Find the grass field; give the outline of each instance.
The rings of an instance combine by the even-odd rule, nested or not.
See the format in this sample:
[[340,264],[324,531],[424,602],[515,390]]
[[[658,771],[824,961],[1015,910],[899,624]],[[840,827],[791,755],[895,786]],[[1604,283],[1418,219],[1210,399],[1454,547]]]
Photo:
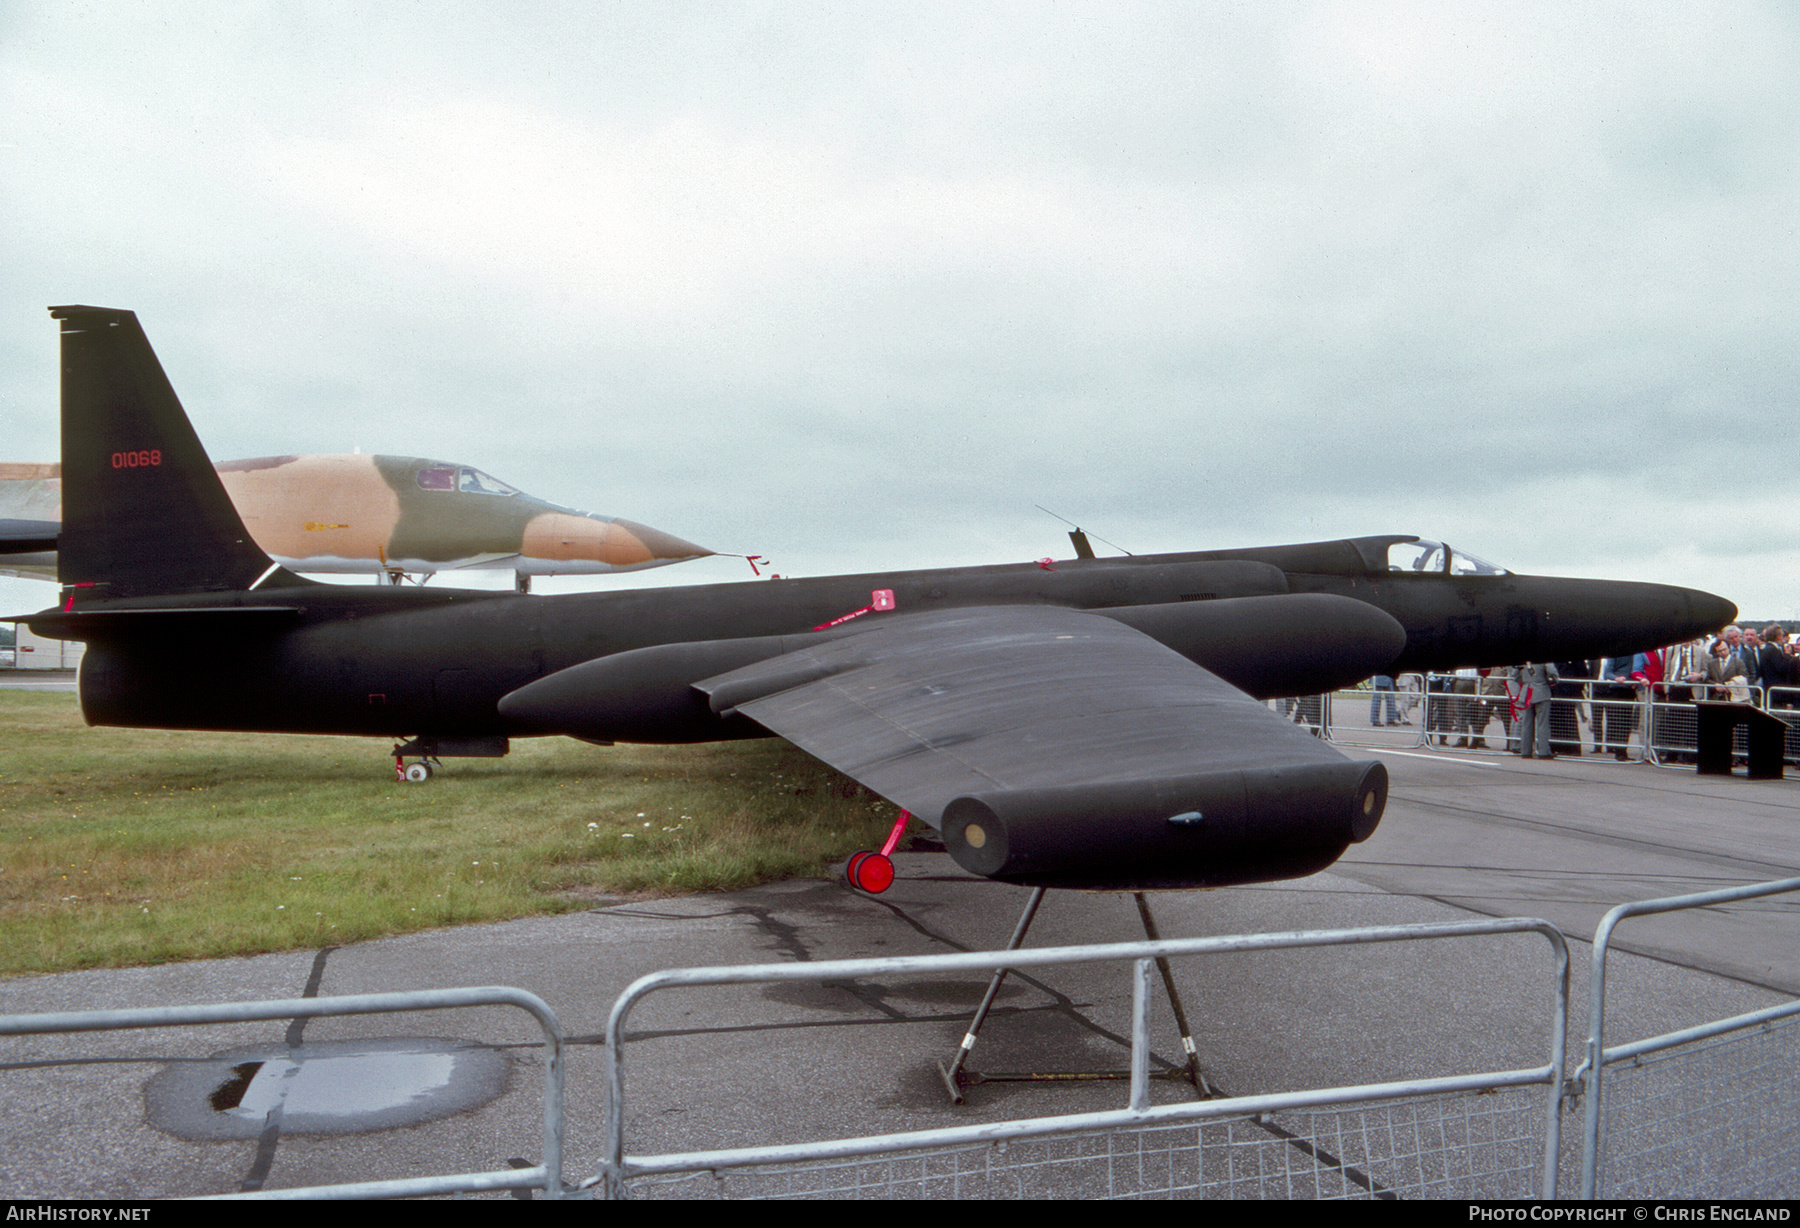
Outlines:
[[846,778],[779,739],[684,747],[594,747],[561,738],[520,740],[505,760],[453,760],[427,785],[396,784],[387,741],[353,738],[196,733],[87,728],[72,695],[0,691],[0,975],[129,965],[339,944],[422,929],[569,911],[613,893],[723,890],[786,877],[816,875],[858,848],[879,847],[897,812]]

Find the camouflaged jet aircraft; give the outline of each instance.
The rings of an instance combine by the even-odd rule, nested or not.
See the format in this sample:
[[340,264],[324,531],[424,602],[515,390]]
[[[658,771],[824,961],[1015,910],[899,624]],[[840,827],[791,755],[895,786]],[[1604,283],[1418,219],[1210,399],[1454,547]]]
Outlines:
[[[1399,537],[1282,547],[548,596],[446,589],[319,585],[292,574],[251,541],[138,323],[128,311],[72,306],[51,309],[62,324],[64,518],[58,607],[21,617],[38,634],[87,642],[78,689],[90,724],[161,728],[412,736],[395,755],[504,755],[510,737],[564,734],[592,741],[687,742],[780,734],[942,831],[948,851],[970,872],[1025,885],[1136,890],[1249,883],[1315,873],[1376,830],[1388,791],[1382,763],[1352,760],[1257,701],[1333,690],[1407,662],[1494,665],[1647,649],[1724,625],[1736,608],[1712,594],[1668,586],[1458,572],[1451,553]],[[859,854],[850,871],[855,883],[878,891],[893,875],[883,854]],[[430,775],[423,761],[402,769],[409,780]]]
[[[518,591],[528,591],[531,577],[635,571],[707,556],[712,551],[642,524],[549,504],[469,466],[421,458],[355,454],[290,456],[224,462],[216,466],[229,497],[260,549],[293,572],[373,575],[397,582],[404,574],[426,578],[439,571],[504,570],[515,572]],[[61,466],[52,464],[0,464],[0,523],[0,573],[54,579],[62,495]]]

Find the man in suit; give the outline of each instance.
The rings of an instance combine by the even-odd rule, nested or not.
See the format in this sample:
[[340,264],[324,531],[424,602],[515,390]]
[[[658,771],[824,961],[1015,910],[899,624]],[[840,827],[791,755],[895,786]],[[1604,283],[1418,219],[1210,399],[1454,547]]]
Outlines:
[[1520,752],[1524,758],[1553,758],[1550,742],[1550,714],[1553,688],[1559,678],[1555,665],[1534,663],[1516,667],[1512,671],[1512,686]]

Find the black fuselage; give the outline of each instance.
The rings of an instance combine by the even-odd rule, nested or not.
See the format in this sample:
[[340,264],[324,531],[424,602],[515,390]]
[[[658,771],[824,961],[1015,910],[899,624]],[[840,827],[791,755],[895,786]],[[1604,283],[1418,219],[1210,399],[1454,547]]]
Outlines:
[[[1730,605],[1706,593],[1669,586],[1505,575],[1465,577],[1359,570],[1289,571],[1281,563],[1318,563],[1320,545],[1013,565],[550,596],[441,589],[319,586],[90,603],[41,619],[42,630],[89,641],[80,687],[90,723],[152,727],[380,735],[503,736],[548,732],[505,717],[498,700],[519,687],[584,662],[656,646],[693,645],[694,651],[669,655],[657,683],[681,696],[689,683],[825,636],[853,634],[883,618],[957,607],[1046,604],[1104,612],[1141,629],[1254,695],[1305,694],[1347,684],[1369,674],[1615,655],[1690,638],[1731,618]],[[1405,650],[1385,662],[1356,652],[1360,628],[1353,607],[1290,626],[1280,620],[1289,603],[1250,600],[1296,594],[1350,598],[1390,614],[1405,630]],[[703,740],[760,733],[745,721],[721,721],[693,696],[691,714],[641,740]],[[825,632],[814,628],[869,605],[877,590],[892,590],[894,612],[868,612]],[[685,714],[685,698],[658,700]]]

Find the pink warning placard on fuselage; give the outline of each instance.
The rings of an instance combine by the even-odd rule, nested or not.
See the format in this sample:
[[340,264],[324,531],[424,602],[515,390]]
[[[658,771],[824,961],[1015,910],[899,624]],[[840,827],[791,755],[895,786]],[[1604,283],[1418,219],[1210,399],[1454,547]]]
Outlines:
[[811,629],[817,631],[831,628],[868,613],[892,610],[897,607],[893,590],[887,589],[873,590],[869,605],[842,615],[825,623],[819,624]]

